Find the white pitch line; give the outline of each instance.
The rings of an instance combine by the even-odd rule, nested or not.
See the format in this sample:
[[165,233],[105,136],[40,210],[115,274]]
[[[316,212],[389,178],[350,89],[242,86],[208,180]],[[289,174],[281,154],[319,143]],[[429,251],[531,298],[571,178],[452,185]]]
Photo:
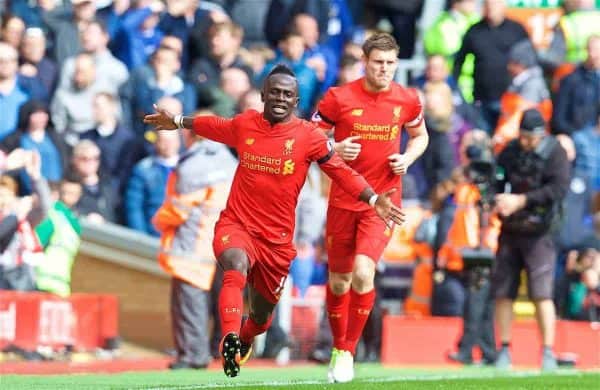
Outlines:
[[[423,376],[417,375],[410,375],[388,376],[381,378],[371,378],[357,379],[352,383],[380,383],[400,381],[426,381],[445,380],[468,379],[477,379],[504,378],[508,377],[519,378],[541,376],[540,371],[514,371],[505,373],[497,372],[492,372],[473,375],[472,374],[450,373]],[[302,385],[323,385],[330,384],[325,380],[269,381],[236,383],[234,379],[232,382],[222,383],[212,383],[193,385],[144,388],[144,390],[190,390],[202,388],[222,388],[264,386],[271,386],[276,387]],[[580,376],[584,373],[574,370],[561,370],[547,375],[552,376]],[[140,388],[131,388],[135,390]]]

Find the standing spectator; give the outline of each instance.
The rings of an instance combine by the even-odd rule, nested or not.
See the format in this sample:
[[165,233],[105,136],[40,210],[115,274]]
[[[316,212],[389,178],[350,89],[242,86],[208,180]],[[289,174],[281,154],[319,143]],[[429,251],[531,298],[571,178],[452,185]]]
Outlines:
[[61,6],[57,6],[58,1],[52,6],[48,6],[47,10],[43,14],[44,21],[50,29],[54,44],[52,52],[52,57],[61,67],[64,60],[79,53],[81,48],[79,39],[80,33],[95,17],[96,13],[96,6],[93,0],[71,0],[72,7],[66,3]]
[[95,127],[95,122],[93,110],[93,100],[96,94],[102,90],[96,82],[97,73],[94,61],[92,56],[83,52],[75,58],[73,75],[70,83],[60,86],[56,91],[50,106],[51,115],[56,130],[70,146],[74,146],[79,139],[80,134]]
[[547,371],[556,369],[557,363],[553,350],[556,316],[553,300],[553,283],[556,255],[551,229],[557,228],[558,210],[568,188],[570,176],[569,164],[565,151],[553,136],[547,135],[543,118],[537,109],[529,109],[524,112],[520,124],[520,138],[508,144],[497,159],[497,164],[505,173],[504,179],[499,182],[499,194],[495,196],[496,209],[501,217],[502,223],[497,253],[492,272],[492,282],[496,303],[495,317],[502,345],[496,361],[496,368],[507,369],[511,366],[510,346],[513,303],[517,295],[522,268],[527,272],[528,292],[536,308],[536,316],[541,333],[543,346],[542,369]]
[[117,194],[114,186],[110,179],[100,175],[100,155],[101,151],[95,143],[89,140],[81,140],[73,147],[72,168],[72,172],[68,173],[75,175],[81,184],[83,190],[80,198],[73,209],[79,215],[94,223],[102,223],[106,221],[112,222],[116,222],[116,214],[115,210],[119,203]]
[[220,116],[229,117],[234,116],[239,103],[243,95],[251,89],[250,81],[246,72],[241,69],[232,67],[224,70],[221,74],[219,88],[213,89],[212,94],[213,103],[211,106],[211,111]]
[[116,57],[126,65],[129,70],[134,69],[146,63],[148,59],[157,49],[164,34],[158,26],[160,16],[166,7],[161,0],[139,0],[135,2],[135,6],[131,8],[122,16],[120,29],[115,36],[115,47],[113,47]]
[[232,67],[240,68],[247,72],[250,77],[253,76],[252,70],[248,67],[240,56],[240,49],[243,38],[243,30],[237,25],[229,21],[221,23],[216,23],[209,28],[208,33],[209,52],[207,57],[197,59],[192,65],[189,75],[190,80],[196,88],[199,107],[209,107],[212,103],[210,91],[211,89],[218,86],[220,78],[221,72],[226,69]]
[[[105,25],[98,21],[92,21],[81,30],[80,39],[82,51],[92,56],[96,70],[96,83],[101,90],[109,92],[116,95],[119,89],[128,79],[128,71],[125,65],[111,54],[108,48],[109,35]],[[60,86],[64,88],[71,82],[74,71],[76,55],[67,59],[61,69],[60,82]]]
[[163,131],[157,133],[156,140],[154,144],[155,153],[143,159],[136,164],[128,180],[124,200],[124,206],[127,226],[135,230],[154,236],[161,235],[152,224],[151,219],[164,201],[168,175],[175,166],[179,158],[180,138],[177,133]]
[[279,43],[279,50],[277,56],[272,60],[267,63],[262,73],[259,77],[259,80],[263,80],[276,65],[280,64],[284,64],[290,67],[296,75],[299,85],[299,95],[300,101],[298,105],[299,116],[304,117],[309,116],[313,106],[313,102],[317,95],[318,91],[318,79],[315,72],[307,63],[304,58],[304,41],[301,35],[292,31],[286,34]]
[[41,80],[51,98],[57,85],[58,73],[58,68],[56,63],[46,56],[46,52],[47,42],[45,34],[41,28],[29,28],[25,31],[20,50],[21,54],[20,62],[19,73],[25,76],[32,77],[37,77]]
[[306,14],[299,14],[294,17],[293,22],[294,29],[303,37],[305,45],[305,53],[304,53],[306,64],[314,70],[319,80],[319,92],[323,93],[335,83],[338,69],[338,55],[332,51],[330,47],[319,44],[320,31],[316,19],[310,15]]
[[600,35],[593,35],[588,39],[587,46],[587,60],[579,65],[571,74],[562,79],[557,93],[554,100],[552,123],[552,129],[554,133],[563,133],[570,134],[577,130],[582,129],[588,126],[593,126],[599,114],[597,110],[598,106],[594,103],[600,101]]
[[133,131],[120,122],[118,116],[118,100],[112,95],[105,92],[101,92],[94,95],[93,106],[93,112],[96,125],[94,128],[81,134],[81,139],[88,139],[92,141],[100,148],[101,154],[101,168],[102,172],[110,176],[116,183],[118,190],[122,189],[128,172],[125,168],[123,162],[123,157],[131,153],[135,138]]
[[[449,10],[442,13],[425,33],[424,38],[425,51],[428,56],[441,55],[445,58],[450,69],[452,69],[454,58],[461,46],[464,35],[471,26],[479,21],[480,17],[476,10],[476,0],[451,0]],[[472,54],[468,54],[462,66],[458,80],[461,92],[467,102],[473,103],[473,84],[474,58]]]
[[499,120],[493,138],[495,154],[497,154],[512,140],[518,137],[520,118],[524,110],[531,108],[538,108],[546,122],[550,120],[552,109],[552,105],[549,92],[540,67],[537,62],[535,50],[528,39],[514,44],[509,53],[508,70],[513,79],[507,90],[502,94]]
[[505,0],[485,0],[483,20],[473,25],[464,36],[461,48],[456,55],[453,71],[454,80],[458,80],[467,55],[471,53],[475,56],[474,79],[474,87],[473,91],[474,99],[480,110],[486,126],[485,130],[491,133],[496,126],[500,112],[500,99],[510,83],[510,78],[507,67],[509,49],[516,43],[525,39],[529,39],[527,33],[521,24],[506,18],[506,7]]
[[212,286],[216,265],[211,244],[214,234],[214,227],[220,212],[224,209],[237,163],[225,145],[207,140],[199,141],[199,137],[191,130],[184,129],[182,133],[186,149],[168,180],[166,200],[154,216],[154,224],[161,233],[161,246],[159,256],[159,261],[164,270],[172,275],[171,304],[171,315],[174,340],[177,352],[177,359],[170,365],[170,369],[195,368],[205,368],[211,361],[211,354],[208,327],[209,323],[210,291]]
[[144,115],[153,111],[153,103],[165,96],[173,96],[183,104],[184,112],[193,112],[196,108],[196,98],[192,86],[183,80],[178,74],[181,65],[178,53],[174,50],[166,47],[159,47],[152,56],[150,62],[150,72],[142,72],[131,78],[121,91],[122,102],[125,116],[136,134],[142,134],[145,128],[141,120]]

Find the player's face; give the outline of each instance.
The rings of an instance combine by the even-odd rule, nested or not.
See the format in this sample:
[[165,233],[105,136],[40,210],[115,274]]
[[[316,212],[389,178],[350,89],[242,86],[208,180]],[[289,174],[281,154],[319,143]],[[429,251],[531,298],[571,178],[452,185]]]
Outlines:
[[264,116],[270,123],[275,123],[287,121],[293,113],[298,103],[298,89],[297,80],[292,76],[284,74],[276,74],[269,77],[265,82],[262,93],[262,98],[264,102]]
[[369,57],[365,58],[365,75],[368,86],[375,90],[384,90],[389,88],[395,74],[398,65],[397,60],[397,52],[393,50],[384,51],[375,49],[370,52]]

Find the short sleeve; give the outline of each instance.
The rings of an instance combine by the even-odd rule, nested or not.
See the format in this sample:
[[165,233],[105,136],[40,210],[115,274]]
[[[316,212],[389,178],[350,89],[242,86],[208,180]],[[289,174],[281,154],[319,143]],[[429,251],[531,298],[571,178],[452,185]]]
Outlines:
[[315,161],[320,164],[326,162],[333,154],[333,146],[330,141],[323,132],[319,130],[319,127],[313,125],[309,125],[308,136],[308,161]]
[[405,127],[412,128],[420,126],[423,121],[423,109],[421,101],[415,89],[411,87],[408,91],[409,95],[409,102],[407,115],[407,119],[405,123]]
[[339,106],[333,88],[330,88],[325,94],[321,100],[318,105],[317,110],[313,115],[311,119],[312,122],[317,124],[321,128],[327,130],[331,129],[335,124],[338,118],[339,112]]

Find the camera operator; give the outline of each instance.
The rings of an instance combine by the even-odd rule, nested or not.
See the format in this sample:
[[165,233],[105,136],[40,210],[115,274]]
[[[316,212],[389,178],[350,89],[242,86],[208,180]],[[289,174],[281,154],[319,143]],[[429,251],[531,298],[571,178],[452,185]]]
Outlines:
[[[437,279],[442,275],[446,278],[453,274],[458,276],[466,286],[465,291],[465,301],[462,309],[463,321],[463,333],[460,340],[458,352],[449,354],[448,359],[465,364],[472,364],[472,347],[477,346],[481,349],[484,363],[491,364],[495,361],[496,353],[493,324],[493,306],[490,283],[490,270],[495,254],[500,226],[499,218],[491,213],[495,186],[495,167],[492,156],[489,138],[484,132],[475,130],[466,141],[464,149],[465,158],[454,178],[453,184],[445,183],[448,194],[440,214],[440,232],[441,245],[436,255]],[[443,188],[438,188],[436,193],[443,193]]]
[[552,301],[553,291],[553,278],[556,259],[556,251],[552,238],[552,232],[560,221],[560,206],[567,191],[570,179],[570,168],[565,151],[554,137],[546,134],[546,124],[538,110],[534,109],[524,111],[520,124],[519,138],[509,143],[499,156],[497,164],[504,173],[504,179],[498,182],[498,193],[495,197],[496,209],[503,219],[496,260],[493,267],[492,282],[496,303],[496,319],[502,344],[496,362],[496,368],[507,369],[511,366],[510,346],[513,303],[517,295],[522,268],[526,270],[529,296],[536,306],[536,317],[543,339],[542,370],[547,371],[553,370],[558,366],[552,349],[555,336],[555,308]]

